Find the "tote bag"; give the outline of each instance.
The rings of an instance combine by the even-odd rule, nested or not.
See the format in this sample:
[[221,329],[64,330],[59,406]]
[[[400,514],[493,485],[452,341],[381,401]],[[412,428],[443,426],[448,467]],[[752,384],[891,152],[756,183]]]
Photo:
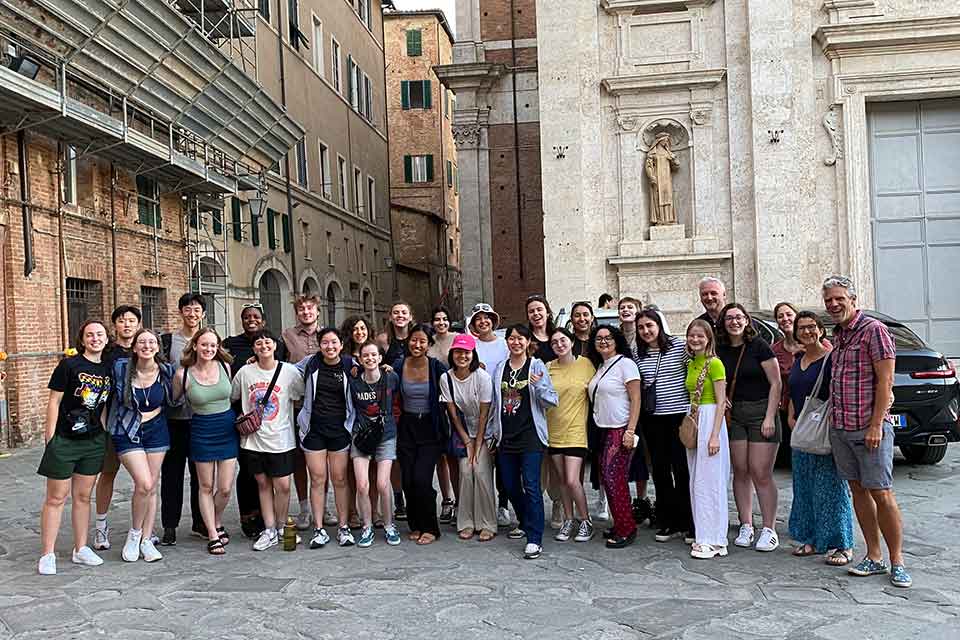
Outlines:
[[806,399],[791,435],[790,442],[792,448],[808,453],[820,455],[826,455],[831,453],[830,436],[831,423],[830,418],[832,403],[830,399],[825,401],[818,399],[826,367],[830,366],[830,359],[828,355],[823,361],[818,377],[810,395]]

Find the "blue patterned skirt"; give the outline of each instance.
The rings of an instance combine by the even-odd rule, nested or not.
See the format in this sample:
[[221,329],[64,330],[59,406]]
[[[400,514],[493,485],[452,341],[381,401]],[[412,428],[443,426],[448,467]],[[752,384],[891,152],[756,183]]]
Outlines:
[[853,510],[848,484],[838,476],[832,455],[819,455],[802,452],[794,449],[792,453],[793,499],[789,523],[789,531],[792,538],[799,544],[811,545],[819,554],[831,549],[852,549],[854,544],[853,531]]

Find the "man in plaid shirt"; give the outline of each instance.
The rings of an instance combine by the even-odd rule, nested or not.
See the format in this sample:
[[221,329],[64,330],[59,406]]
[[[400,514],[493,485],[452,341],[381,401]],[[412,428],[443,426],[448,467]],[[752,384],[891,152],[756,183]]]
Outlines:
[[857,517],[867,545],[867,554],[858,564],[848,569],[851,575],[864,576],[888,573],[880,542],[881,534],[889,550],[891,582],[896,587],[911,587],[912,581],[904,566],[902,552],[903,531],[900,511],[892,489],[894,434],[888,411],[893,401],[893,383],[895,364],[895,345],[888,329],[882,322],[866,316],[856,306],[857,293],[852,280],[843,276],[832,276],[823,281],[822,292],[826,310],[836,323],[834,349],[831,355],[832,375],[830,394],[832,409],[831,447],[839,475],[848,481]]

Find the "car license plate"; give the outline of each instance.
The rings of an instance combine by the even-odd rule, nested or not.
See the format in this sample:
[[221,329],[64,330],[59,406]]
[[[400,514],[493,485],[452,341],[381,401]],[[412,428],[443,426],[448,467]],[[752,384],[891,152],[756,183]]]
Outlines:
[[907,427],[907,422],[905,416],[901,414],[891,414],[890,418],[892,423],[895,428],[902,429]]

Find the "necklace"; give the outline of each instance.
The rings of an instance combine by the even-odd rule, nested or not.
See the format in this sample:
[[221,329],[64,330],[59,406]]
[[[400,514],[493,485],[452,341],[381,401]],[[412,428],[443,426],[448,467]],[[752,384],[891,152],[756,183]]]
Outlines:
[[516,388],[520,381],[520,376],[523,372],[524,366],[521,366],[520,369],[514,369],[510,364],[510,371],[508,375],[508,386],[511,388]]

